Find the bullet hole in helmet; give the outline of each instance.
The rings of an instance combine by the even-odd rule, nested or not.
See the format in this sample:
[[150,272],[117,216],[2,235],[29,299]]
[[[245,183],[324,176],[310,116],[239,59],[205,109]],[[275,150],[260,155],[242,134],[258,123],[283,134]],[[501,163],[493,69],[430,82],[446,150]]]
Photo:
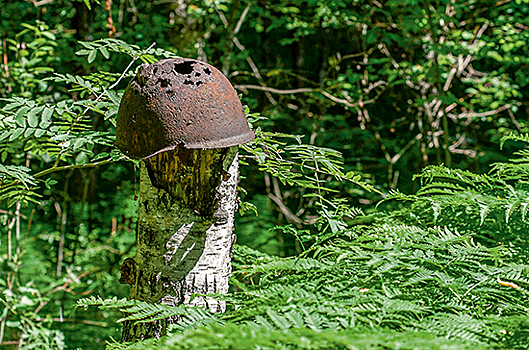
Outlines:
[[193,66],[195,62],[191,62],[187,61],[186,62],[178,63],[174,65],[174,69],[177,73],[182,74],[191,74],[193,71]]
[[159,77],[158,82],[161,86],[162,87],[168,87],[170,85],[170,81],[168,79],[160,78]]

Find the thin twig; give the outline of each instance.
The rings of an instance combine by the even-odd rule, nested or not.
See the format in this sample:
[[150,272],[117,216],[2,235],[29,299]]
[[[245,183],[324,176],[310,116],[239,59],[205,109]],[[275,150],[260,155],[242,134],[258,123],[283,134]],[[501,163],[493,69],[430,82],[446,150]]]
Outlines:
[[341,61],[342,61],[346,59],[354,58],[358,57],[362,57],[366,55],[370,55],[374,50],[376,48],[372,48],[367,51],[364,51],[359,53],[353,54],[349,54],[342,56]]
[[[433,60],[433,64],[435,72],[435,86],[437,89],[437,94],[442,95],[446,95],[446,92],[441,85],[441,77],[438,53],[435,47],[436,45],[438,50],[442,37],[438,37],[436,34],[436,26],[434,26],[433,13],[430,5],[430,1],[426,1],[423,5],[428,19],[429,27],[429,31],[432,39]],[[448,149],[449,145],[449,139],[448,120],[446,114],[441,111],[439,116],[442,124],[443,134],[443,147],[445,155],[445,163],[447,166],[451,166],[451,154]]]
[[241,15],[241,16],[234,30],[232,35],[234,36],[237,35],[249,11],[251,3],[248,3],[248,4]]
[[[110,158],[106,160],[97,162],[84,164],[74,165],[70,165],[58,167],[52,167],[42,171],[38,173],[33,176],[35,178],[39,178],[46,175],[60,171],[72,169],[90,168],[99,166],[128,159],[130,159],[126,155],[114,160]],[[0,187],[0,191],[15,185],[21,181],[15,181]]]
[[17,262],[20,258],[21,246],[20,239],[21,225],[20,218],[21,202],[17,200],[16,204],[15,215],[16,220],[15,231],[15,254],[16,260]]
[[6,38],[3,38],[3,58],[4,68],[6,76],[6,78],[8,78],[10,77],[9,70],[8,62],[7,49],[7,45]]
[[[148,51],[156,45],[156,42],[153,42],[147,49],[143,50],[141,54],[134,56],[132,61],[129,64],[115,83],[111,85],[108,89],[110,90],[116,87],[124,77],[128,71],[134,63],[136,61],[140,58],[143,54],[144,53]],[[103,95],[102,93],[99,98],[95,101],[98,101]]]
[[235,85],[235,88],[243,90],[244,89],[249,89],[265,91],[280,94],[290,94],[303,93],[314,92],[319,93],[336,103],[343,104],[349,107],[361,107],[364,105],[374,103],[380,94],[369,100],[365,101],[360,101],[352,103],[344,99],[340,99],[325,91],[320,89],[308,88],[302,88],[282,90],[269,87],[265,86],[251,85]]
[[522,130],[521,126],[517,120],[516,119],[513,112],[512,113],[512,109],[508,109],[508,112],[511,119],[514,124],[519,132],[523,131]]
[[9,314],[10,313],[6,313],[2,318],[0,322],[0,344],[4,344],[3,341],[3,339],[5,331],[5,327],[7,319],[7,317]]
[[477,113],[473,112],[465,112],[458,115],[457,114],[457,118],[463,118],[480,117],[484,117],[494,115],[506,110],[510,109],[512,107],[510,103],[500,107],[494,110],[490,111]]
[[[261,82],[263,88],[264,86],[264,80],[260,73],[258,68],[250,56],[247,56],[247,61],[251,68],[253,72],[255,77]],[[246,50],[244,46],[240,43],[237,37],[233,37],[233,41],[238,48],[242,51]],[[274,105],[276,105],[277,101],[273,98],[269,92],[265,93],[270,102]],[[265,91],[267,90],[262,90]]]
[[376,100],[376,98],[371,99],[366,101],[360,101],[353,103],[351,103],[346,100],[338,98],[325,91],[320,91],[320,93],[329,99],[337,103],[347,105],[345,106],[352,107],[356,107],[358,106],[363,107],[364,105],[374,103]]
[[[51,321],[57,322],[61,321],[61,322],[70,322],[74,323],[74,322],[91,325],[101,326],[106,327],[108,323],[106,322],[100,322],[96,321],[79,319],[69,318],[63,318],[62,321],[61,320],[60,318],[52,318],[51,317]],[[46,318],[38,318],[34,321],[40,322],[49,321],[50,319]]]
[[32,0],[31,2],[36,8],[42,6],[52,3],[53,3],[53,0],[44,0],[38,1]]
[[298,225],[302,223],[302,220],[298,217],[283,203],[281,199],[280,199],[275,195],[269,192],[268,197],[276,204],[277,204],[280,209],[280,210],[285,216],[287,220],[288,221],[294,223]]
[[411,140],[396,154],[390,159],[391,163],[395,164],[405,153],[411,146],[415,144],[415,142],[421,139],[422,139],[423,135],[420,133],[419,133]]
[[[251,3],[248,3],[237,23],[235,28],[230,35],[232,37],[232,41],[239,50],[245,51],[246,49],[240,42],[236,36],[240,30],[243,23],[250,9]],[[264,87],[264,80],[257,66],[249,54],[246,59],[254,75],[258,80]],[[225,28],[228,29],[229,25],[229,22],[221,11],[217,10],[217,12]],[[263,90],[269,100],[274,106],[277,102],[271,95],[267,90]],[[223,73],[227,75],[229,66],[229,61],[224,69],[223,68]],[[227,59],[229,60],[229,54]]]
[[303,88],[293,89],[283,90],[272,88],[266,86],[250,85],[235,85],[235,88],[240,89],[251,89],[256,90],[267,91],[279,94],[292,94],[310,92],[320,92],[320,90],[319,89],[307,88]]
[[[26,227],[26,231],[23,243],[20,254],[23,255],[24,253],[26,244],[28,240],[29,234],[31,227],[33,219],[35,212],[35,208],[33,208],[27,221]],[[26,217],[22,215],[21,215],[25,220],[26,218]]]

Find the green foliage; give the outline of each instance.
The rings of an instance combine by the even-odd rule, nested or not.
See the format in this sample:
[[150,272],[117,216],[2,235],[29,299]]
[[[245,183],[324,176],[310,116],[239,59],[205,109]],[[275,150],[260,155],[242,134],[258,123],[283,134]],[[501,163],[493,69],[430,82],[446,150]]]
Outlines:
[[[194,327],[188,328],[186,322],[173,329],[171,333],[159,340],[127,345],[112,344],[110,349],[133,349],[154,348],[171,349],[260,348],[294,349],[379,348],[398,346],[405,349],[447,348],[492,349],[525,349],[527,333],[519,326],[528,322],[527,305],[528,300],[529,266],[509,262],[513,251],[505,247],[488,248],[473,241],[472,237],[441,227],[430,228],[401,224],[382,215],[374,225],[351,227],[322,244],[315,245],[298,257],[286,258],[272,257],[246,247],[237,247],[235,254],[235,274],[232,283],[238,288],[236,293],[218,297],[228,301],[229,311],[214,318],[199,309],[187,308],[186,314],[193,320]],[[135,302],[131,318],[145,322],[162,317],[182,314],[184,309]],[[122,307],[123,301],[93,301],[79,303]],[[198,322],[206,322],[211,325],[195,327]]]
[[115,343],[110,345],[107,349],[149,349],[153,348],[176,349],[275,349],[357,349],[361,350],[368,349],[461,349],[486,349],[482,346],[469,344],[465,342],[448,340],[444,338],[435,337],[430,334],[417,332],[396,332],[389,330],[382,330],[375,332],[360,328],[352,328],[340,331],[331,329],[319,332],[315,332],[305,328],[297,328],[286,331],[264,326],[247,324],[242,326],[229,323],[223,326],[213,325],[187,331],[171,338],[158,341],[149,341],[128,346]]
[[[182,318],[165,338],[130,344],[109,343],[108,348],[206,349],[210,348],[333,349],[527,349],[529,323],[527,305],[528,266],[528,151],[523,147],[527,141],[528,45],[528,1],[309,1],[295,0],[267,1],[113,2],[67,0],[63,1],[8,1],[0,13],[0,223],[0,283],[1,287],[0,341],[6,349],[104,348],[106,339],[119,338],[118,319],[145,322],[167,317]],[[195,57],[219,67],[239,90],[257,139],[242,147],[242,212],[253,209],[259,216],[246,215],[237,219],[238,243],[234,253],[235,269],[231,294],[222,297],[229,307],[225,315],[213,315],[201,308],[171,307],[126,301],[127,289],[117,284],[119,261],[133,253],[136,204],[135,166],[112,147],[121,92],[138,65],[173,56]]]
[[[236,307],[232,314],[224,317],[239,321],[253,321],[278,328],[307,327],[316,331],[354,327],[389,328],[403,330],[419,330],[454,339],[462,339],[485,344],[496,340],[513,341],[499,333],[490,330],[498,317],[511,317],[515,320],[527,318],[527,311],[524,305],[528,294],[521,285],[527,284],[527,266],[504,263],[511,253],[507,249],[489,248],[473,243],[471,236],[464,236],[444,228],[426,229],[416,226],[387,223],[387,218],[381,217],[385,224],[354,228],[344,231],[342,237],[338,237],[323,245],[316,245],[302,255],[317,258],[312,264],[302,257],[281,263],[258,256],[254,259],[246,257],[245,265],[238,265],[238,275],[252,279],[259,278],[259,286],[237,282],[237,286],[244,291],[231,297]],[[517,322],[512,322],[512,328],[503,329],[508,336],[517,332]],[[511,282],[518,287],[502,287]]]
[[110,52],[124,53],[131,57],[139,58],[143,63],[154,63],[160,59],[156,57],[171,58],[178,57],[173,53],[160,48],[153,48],[154,44],[152,44],[148,49],[142,50],[138,45],[130,45],[122,40],[112,39],[103,39],[91,42],[78,42],[86,48],[76,52],[77,55],[82,56],[87,56],[88,63],[92,63],[100,53],[105,59],[110,59]]
[[[4,60],[8,57],[8,53],[12,53],[15,59],[11,65],[3,67],[8,74],[0,76],[1,87],[0,90],[0,96],[11,94],[26,97],[30,97],[36,94],[45,95],[49,86],[43,78],[53,70],[49,65],[56,61],[56,52],[57,40],[56,36],[44,22],[36,21],[35,25],[24,23],[20,24],[24,29],[19,32],[16,36],[5,39],[3,52]],[[30,38],[27,42],[22,41],[25,38]]]
[[[489,245],[494,245],[502,243],[524,252],[527,248],[527,230],[528,226],[527,215],[528,206],[527,199],[527,167],[528,161],[523,150],[514,153],[519,157],[513,159],[509,162],[495,163],[488,174],[475,174],[464,170],[448,168],[444,166],[428,166],[417,176],[423,187],[414,195],[392,194],[385,199],[405,200],[412,203],[412,210],[407,210],[402,214],[414,222],[429,226],[439,225],[456,228],[465,233],[471,233],[479,240]],[[525,141],[527,137],[510,135],[504,138],[504,142],[508,140]]]
[[[280,133],[264,132],[258,126],[255,131],[257,137],[251,142],[240,146],[249,154],[241,158],[245,159],[250,158],[256,160],[259,165],[259,170],[267,172],[276,177],[285,185],[295,186],[322,191],[334,191],[331,189],[325,188],[323,184],[328,182],[320,179],[321,176],[331,176],[340,181],[349,181],[369,191],[377,191],[373,186],[361,180],[361,175],[353,172],[344,173],[343,164],[343,157],[341,153],[333,149],[306,144],[302,144],[302,136]],[[248,115],[250,124],[264,118],[257,113]],[[280,138],[294,139],[298,144],[288,145],[284,142],[279,142]],[[246,113],[249,114],[249,108],[246,108]],[[311,175],[303,174],[307,172]]]
[[171,307],[161,304],[156,305],[145,302],[135,300],[119,299],[115,298],[102,300],[100,297],[91,297],[77,300],[77,307],[83,307],[86,311],[89,306],[97,306],[101,309],[111,308],[120,310],[125,313],[125,317],[121,318],[116,322],[133,321],[137,323],[144,323],[151,322],[162,319],[178,317],[178,323],[172,325],[172,329],[182,331],[188,328],[195,328],[218,320],[217,316],[206,309],[202,307],[189,307],[187,306]]

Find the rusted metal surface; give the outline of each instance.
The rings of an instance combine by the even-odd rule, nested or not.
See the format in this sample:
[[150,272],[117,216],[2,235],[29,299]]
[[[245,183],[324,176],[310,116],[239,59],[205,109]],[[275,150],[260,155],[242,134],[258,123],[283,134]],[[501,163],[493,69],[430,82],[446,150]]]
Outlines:
[[194,59],[179,58],[175,59],[166,59],[144,67],[129,84],[122,99],[117,118],[116,145],[128,156],[136,159],[147,158],[156,154],[173,149],[180,145],[190,149],[205,149],[230,147],[251,141],[256,136],[249,128],[241,103],[232,85],[221,72],[209,64]]

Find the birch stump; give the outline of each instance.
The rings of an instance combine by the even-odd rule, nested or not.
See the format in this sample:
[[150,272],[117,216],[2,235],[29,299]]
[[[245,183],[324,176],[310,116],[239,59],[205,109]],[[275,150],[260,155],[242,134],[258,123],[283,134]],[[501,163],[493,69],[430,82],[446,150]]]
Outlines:
[[[231,269],[231,257],[235,236],[233,232],[238,180],[238,170],[237,147],[223,149],[191,150],[182,147],[158,154],[144,161],[140,171],[140,187],[137,232],[137,251],[134,259],[128,259],[123,263],[121,282],[131,284],[130,298],[173,306],[183,304],[204,306],[214,312],[225,312],[225,303],[211,298],[198,297],[191,300],[191,294],[226,293]],[[125,323],[121,341],[132,341],[161,336],[166,332],[167,323],[179,320],[162,320],[157,322],[136,324],[129,322]]]

